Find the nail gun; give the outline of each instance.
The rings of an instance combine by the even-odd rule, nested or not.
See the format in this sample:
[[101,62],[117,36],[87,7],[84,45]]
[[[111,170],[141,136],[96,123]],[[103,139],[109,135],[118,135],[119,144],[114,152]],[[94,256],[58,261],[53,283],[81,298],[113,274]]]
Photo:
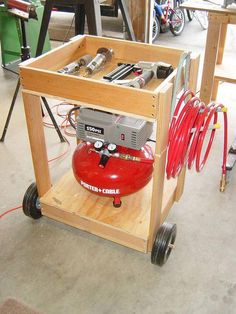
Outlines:
[[[106,80],[114,83],[115,84],[137,88],[143,88],[153,77],[159,79],[165,79],[173,72],[173,68],[170,64],[162,62],[150,62],[140,61],[136,64],[119,64],[118,68],[114,70],[102,78]],[[133,79],[129,79],[125,80],[123,79],[133,72],[138,76]]]

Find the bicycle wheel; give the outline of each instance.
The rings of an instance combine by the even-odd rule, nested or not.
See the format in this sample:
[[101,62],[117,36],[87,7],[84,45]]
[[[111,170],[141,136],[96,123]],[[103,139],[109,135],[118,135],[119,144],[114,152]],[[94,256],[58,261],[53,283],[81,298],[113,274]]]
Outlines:
[[153,20],[153,24],[152,35],[152,39],[153,43],[159,36],[160,32],[160,23],[157,17],[156,16]]
[[177,36],[181,34],[184,28],[185,24],[185,17],[184,12],[183,10],[179,8],[175,8],[172,12],[170,16],[170,31],[171,31],[173,35]]
[[208,27],[208,15],[207,11],[200,11],[198,10],[194,12],[194,15],[197,20],[203,29],[204,30],[206,30]]

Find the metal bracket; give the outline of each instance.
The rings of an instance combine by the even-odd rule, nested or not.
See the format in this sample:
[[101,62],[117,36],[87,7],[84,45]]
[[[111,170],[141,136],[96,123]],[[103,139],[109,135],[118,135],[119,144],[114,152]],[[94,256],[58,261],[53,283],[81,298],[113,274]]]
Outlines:
[[227,171],[231,171],[233,168],[235,164],[236,160],[236,139],[235,139],[228,152],[227,162],[226,163],[226,167]]

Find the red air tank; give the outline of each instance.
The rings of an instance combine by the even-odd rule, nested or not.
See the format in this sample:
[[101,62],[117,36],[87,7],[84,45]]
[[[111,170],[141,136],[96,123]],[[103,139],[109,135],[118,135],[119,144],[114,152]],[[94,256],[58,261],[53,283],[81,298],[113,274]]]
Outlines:
[[[118,208],[121,204],[120,197],[126,195],[133,193],[144,187],[151,180],[153,169],[153,154],[151,148],[147,144],[140,150],[136,150],[119,146],[117,146],[113,154],[109,152],[109,145],[100,151],[94,149],[94,145],[88,142],[82,142],[77,147],[73,155],[72,163],[74,175],[77,180],[83,187],[91,192],[103,196],[114,198],[113,205]],[[115,146],[117,145],[111,144],[109,144]]]

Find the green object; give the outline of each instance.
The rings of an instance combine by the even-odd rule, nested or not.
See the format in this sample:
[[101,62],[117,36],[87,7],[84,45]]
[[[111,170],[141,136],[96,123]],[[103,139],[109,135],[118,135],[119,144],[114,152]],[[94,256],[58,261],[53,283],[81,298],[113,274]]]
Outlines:
[[[6,5],[0,5],[0,37],[1,45],[2,65],[6,66],[10,63],[20,60],[22,40],[21,35],[20,22],[19,18],[10,14],[7,10]],[[26,31],[27,41],[28,46],[30,46],[30,51],[31,57],[35,57],[41,24],[43,13],[44,8],[39,0],[31,0],[29,2],[35,5],[38,18],[38,20],[30,19],[25,24]],[[49,51],[51,48],[49,38],[47,34],[45,41],[43,53]]]
[[19,20],[9,14],[8,15],[7,9],[2,4],[0,7],[0,35],[1,47],[2,59],[2,63],[4,66],[20,58],[21,37],[19,37],[20,33],[20,29]]

